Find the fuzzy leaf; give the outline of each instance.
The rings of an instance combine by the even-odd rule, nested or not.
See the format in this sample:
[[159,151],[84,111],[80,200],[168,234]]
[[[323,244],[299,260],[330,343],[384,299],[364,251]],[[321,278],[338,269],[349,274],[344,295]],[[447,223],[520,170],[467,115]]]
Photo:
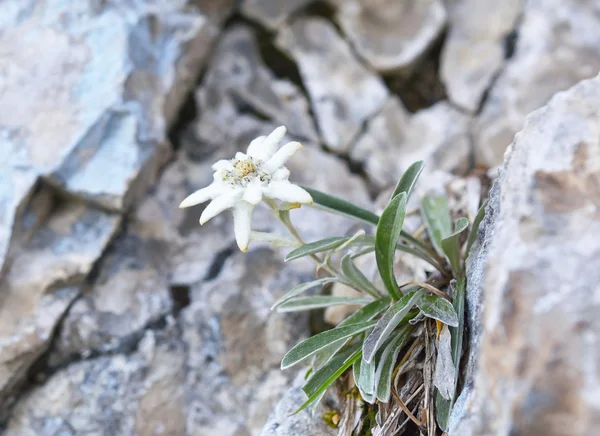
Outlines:
[[326,382],[344,363],[349,358],[360,348],[360,344],[355,344],[345,349],[334,357],[328,363],[318,370],[313,373],[312,375],[302,388],[302,389],[309,397],[318,391],[322,384]]
[[436,295],[429,295],[421,298],[416,304],[425,316],[440,321],[448,326],[457,327],[458,325],[458,317],[452,304],[447,300]]
[[290,299],[279,305],[277,311],[281,313],[288,312],[292,312],[319,309],[339,305],[363,305],[371,302],[372,299],[355,298],[349,297],[325,296],[312,296],[308,297],[299,297]]
[[341,261],[341,267],[342,271],[349,282],[359,289],[371,295],[376,298],[381,298],[381,295],[379,291],[364,275],[354,263],[350,254],[346,254]]
[[400,351],[407,341],[414,328],[412,325],[407,324],[397,334],[385,347],[381,355],[375,376],[376,390],[376,395],[379,400],[385,403],[389,402],[391,391],[391,385],[394,366]]
[[398,196],[394,197],[386,207],[383,212],[376,230],[375,250],[377,265],[382,279],[388,291],[395,301],[399,298],[400,292],[395,277],[393,269],[396,247],[403,225],[407,200],[406,193],[400,193]]
[[281,365],[281,369],[286,369],[298,363],[328,346],[334,341],[351,337],[356,335],[371,328],[375,325],[375,320],[361,323],[351,324],[335,328],[315,335],[301,342],[288,351],[282,360]]
[[448,428],[449,418],[452,406],[452,401],[444,399],[440,392],[436,390],[435,401],[435,406],[436,420],[441,430],[445,432]]
[[363,360],[370,362],[374,358],[375,354],[385,340],[389,337],[392,332],[400,323],[412,308],[417,301],[423,296],[423,290],[417,290],[406,294],[386,311],[380,319],[371,333],[365,340],[363,344]]
[[488,201],[486,200],[477,213],[472,224],[468,237],[466,249],[465,254],[465,259],[467,259],[470,252],[471,248],[477,237],[481,221],[482,221],[485,215],[486,208]]
[[302,186],[312,197],[315,204],[319,205],[325,208],[334,210],[341,213],[358,219],[371,224],[377,225],[379,218],[377,215],[372,212],[360,207],[340,198],[329,195],[315,189],[303,186]]
[[451,335],[447,326],[443,326],[438,342],[436,364],[433,382],[437,389],[444,399],[452,401],[455,393],[455,387],[456,369],[453,361],[451,343]]
[[293,250],[285,257],[285,262],[304,257],[310,255],[315,254],[334,249],[341,245],[345,242],[351,238],[345,237],[332,237],[306,244]]
[[439,255],[443,256],[444,254],[441,244],[442,239],[448,236],[452,230],[452,224],[448,205],[448,201],[446,197],[438,196],[425,196],[422,200],[422,211],[429,236],[435,248]]
[[393,193],[390,199],[392,199],[402,192],[406,192],[407,199],[409,198],[413,188],[421,173],[425,165],[423,161],[418,161],[410,165],[408,169],[404,173],[399,180]]
[[323,285],[329,283],[338,281],[338,279],[334,277],[328,277],[324,278],[305,283],[302,283],[295,287],[280,298],[275,302],[271,308],[271,310],[276,308],[285,302],[298,295],[306,291],[315,287]]
[[463,217],[456,219],[454,232],[448,236],[442,239],[441,244],[443,250],[456,276],[462,273],[460,262],[460,252],[459,239],[460,235],[468,226],[468,220]]

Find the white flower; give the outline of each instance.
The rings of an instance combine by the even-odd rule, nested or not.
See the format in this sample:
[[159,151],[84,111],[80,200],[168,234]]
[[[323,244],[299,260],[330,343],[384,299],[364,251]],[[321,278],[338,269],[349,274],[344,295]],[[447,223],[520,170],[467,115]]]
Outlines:
[[303,146],[297,142],[290,142],[279,148],[279,144],[286,132],[286,128],[282,126],[274,130],[270,135],[258,137],[250,143],[246,154],[237,152],[234,159],[217,161],[212,167],[215,171],[213,183],[208,186],[193,193],[183,200],[179,207],[184,208],[212,200],[202,213],[200,219],[201,225],[226,209],[233,208],[234,230],[237,243],[242,252],[247,250],[251,231],[251,218],[254,207],[264,198],[275,199],[291,203],[310,204],[312,199],[309,193],[300,187],[289,182],[290,171],[283,164]]

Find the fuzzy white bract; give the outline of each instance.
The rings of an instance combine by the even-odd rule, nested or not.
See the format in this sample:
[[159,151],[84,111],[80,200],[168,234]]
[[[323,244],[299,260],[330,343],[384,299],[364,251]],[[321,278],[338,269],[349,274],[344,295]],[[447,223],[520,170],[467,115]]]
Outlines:
[[212,200],[202,213],[200,219],[201,225],[226,209],[233,209],[234,229],[237,244],[242,251],[247,251],[251,232],[251,217],[254,208],[264,197],[291,203],[310,204],[312,199],[309,193],[300,187],[287,181],[291,172],[283,165],[303,146],[297,142],[290,142],[279,148],[279,144],[286,133],[286,128],[282,126],[274,130],[270,135],[258,137],[250,143],[246,154],[237,152],[234,159],[217,161],[212,167],[215,172],[212,184],[191,194],[179,205],[181,209]]

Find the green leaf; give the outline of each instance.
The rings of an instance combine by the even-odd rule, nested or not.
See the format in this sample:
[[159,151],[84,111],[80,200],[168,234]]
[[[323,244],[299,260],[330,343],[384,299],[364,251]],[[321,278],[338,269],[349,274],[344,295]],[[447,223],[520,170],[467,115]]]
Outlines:
[[375,376],[376,390],[376,395],[379,400],[385,403],[389,402],[391,391],[391,379],[393,374],[394,366],[400,351],[407,341],[415,327],[408,324],[407,323],[385,347],[381,355]]
[[481,221],[482,221],[485,215],[486,208],[488,201],[486,200],[477,213],[472,224],[471,229],[468,236],[467,244],[465,254],[465,259],[467,259],[470,252],[471,248],[477,237]]
[[324,278],[305,283],[300,284],[292,289],[279,299],[272,305],[271,310],[276,308],[285,302],[298,295],[306,291],[315,287],[323,285],[328,283],[340,281],[335,277],[327,277]]
[[423,296],[423,290],[421,289],[406,294],[388,309],[379,320],[371,333],[365,340],[363,344],[363,359],[368,362],[372,360],[378,350],[385,340],[389,337],[393,330],[397,327],[412,308],[415,303]]
[[459,239],[460,235],[468,226],[468,221],[466,218],[462,217],[456,220],[455,227],[455,231],[450,235],[442,239],[441,244],[443,250],[456,276],[462,274],[462,271],[460,259],[460,252]]
[[376,298],[381,298],[381,295],[379,291],[364,275],[352,260],[351,254],[346,254],[341,261],[341,268],[346,278],[352,284],[358,289],[363,291],[371,295]]
[[440,392],[436,390],[435,401],[435,406],[436,420],[441,430],[445,432],[448,430],[448,425],[452,405],[452,401],[444,399]]
[[373,404],[375,396],[371,393],[368,393],[363,390],[361,379],[361,373],[364,371],[362,366],[366,363],[361,359],[357,359],[353,364],[353,375],[355,383],[363,400],[371,404]]
[[332,237],[306,244],[293,250],[285,257],[285,262],[304,257],[310,255],[315,254],[334,249],[341,245],[345,242],[351,238],[345,237]]
[[452,327],[458,327],[458,317],[452,304],[447,300],[435,295],[429,295],[421,298],[416,304],[425,316],[440,321],[445,324]]
[[372,299],[355,298],[349,297],[325,296],[312,296],[308,297],[299,297],[290,299],[278,306],[277,311],[281,313],[301,311],[325,308],[327,307],[339,305],[363,305],[371,302]]
[[371,224],[377,225],[379,218],[377,215],[372,212],[360,207],[340,198],[329,195],[315,189],[304,186],[301,187],[306,190],[312,196],[314,203],[321,206],[358,219]]
[[383,212],[376,230],[375,252],[377,264],[382,280],[388,291],[395,301],[399,298],[400,292],[395,277],[393,269],[396,247],[403,225],[407,200],[406,193],[400,193],[398,196],[394,197],[386,207]]
[[324,383],[360,348],[360,344],[355,344],[349,347],[348,347],[338,354],[325,365],[321,368],[313,373],[313,374],[305,384],[302,389],[309,397],[318,391],[321,386]]
[[314,402],[319,400],[328,387],[344,373],[355,361],[361,357],[361,350],[359,349],[353,354],[326,380],[323,383],[308,399],[299,409],[293,413],[296,414],[303,410]]
[[367,330],[375,325],[375,320],[361,323],[351,324],[335,328],[315,335],[301,342],[288,351],[282,360],[281,365],[281,369],[286,369],[298,363],[328,346],[333,342],[337,340],[348,338]]
[[413,188],[421,173],[425,165],[423,161],[417,161],[412,164],[404,173],[399,180],[393,193],[390,199],[392,199],[402,192],[406,192],[407,199],[409,198]]
[[448,236],[452,230],[452,223],[447,198],[442,196],[425,196],[422,200],[422,211],[429,236],[435,248],[439,255],[444,256],[444,253],[441,244],[442,239]]
[[[389,298],[381,298],[359,309],[339,323],[338,327],[346,325],[369,321],[385,310],[388,306],[390,301]],[[325,364],[341,349],[342,349],[351,338],[344,339],[341,339],[332,343],[315,355],[315,359],[312,367],[319,368]]]

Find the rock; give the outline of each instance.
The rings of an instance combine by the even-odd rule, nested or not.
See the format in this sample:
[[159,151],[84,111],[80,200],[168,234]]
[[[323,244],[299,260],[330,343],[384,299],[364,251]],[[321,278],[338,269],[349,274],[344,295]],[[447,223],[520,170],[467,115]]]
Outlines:
[[600,430],[600,373],[598,369],[600,324],[599,319],[600,272],[596,260],[600,251],[598,239],[589,237],[600,233],[600,77],[578,83],[568,91],[556,94],[547,105],[531,114],[507,151],[504,166],[492,191],[486,217],[468,264],[468,323],[470,338],[464,389],[453,411],[449,434],[465,436],[484,434],[507,435],[580,435],[597,434]]
[[193,0],[193,3],[198,7],[202,14],[207,16],[214,24],[219,25],[221,24],[235,12],[237,4],[237,0]]
[[8,250],[12,229],[19,226],[19,209],[30,197],[36,180],[41,176],[57,187],[111,210],[124,210],[136,201],[153,179],[167,152],[166,130],[173,121],[179,106],[193,83],[216,33],[214,27],[201,15],[186,8],[185,1],[165,2],[115,2],[107,3],[81,2],[76,7],[61,2],[7,0],[0,5],[0,26],[3,30],[0,39],[0,69],[4,72],[0,81],[0,93],[3,97],[0,106],[0,147],[6,157],[3,161],[0,200],[3,210],[0,225],[0,264]]
[[291,14],[310,4],[311,0],[243,0],[241,8],[242,13],[252,19],[257,21],[269,29],[275,29],[283,24],[283,22],[288,19]]
[[441,76],[450,100],[461,108],[472,113],[477,111],[484,95],[503,66],[506,54],[506,39],[513,30],[522,11],[522,0],[511,0],[499,3],[490,1],[464,0],[447,1],[450,26],[441,55]]
[[247,25],[235,25],[226,32],[217,46],[214,57],[202,85],[195,96],[200,114],[196,127],[196,138],[203,143],[209,145],[208,150],[215,149],[220,145],[243,137],[243,149],[255,137],[250,134],[241,135],[248,127],[253,128],[252,120],[256,118],[251,112],[271,119],[277,125],[286,125],[290,134],[304,140],[315,142],[317,137],[314,125],[308,111],[308,103],[299,88],[287,80],[278,80],[265,65],[261,57],[255,34]]
[[69,201],[57,204],[51,215],[45,219],[43,225],[19,251],[0,283],[2,299],[0,307],[0,397],[0,410],[6,413],[6,403],[16,387],[22,382],[28,369],[46,349],[55,327],[73,300],[77,297],[87,275],[118,227],[121,217],[88,208],[80,202]]
[[293,436],[300,435],[323,436],[333,436],[339,434],[337,429],[330,428],[321,418],[327,410],[322,403],[313,411],[310,407],[297,414],[292,415],[306,400],[306,396],[301,387],[305,381],[304,373],[300,373],[295,379],[292,388],[287,391],[283,397],[277,404],[259,436]]
[[176,435],[186,435],[184,379],[185,375],[185,352],[180,341],[172,334],[166,338],[148,331],[133,353],[99,357],[74,363],[52,375],[43,385],[31,389],[19,402],[5,431],[5,435],[47,435],[66,434],[157,435],[161,434]]
[[362,57],[377,70],[383,72],[392,72],[409,71],[422,57],[441,34],[445,26],[447,14],[442,0],[420,0],[412,2],[401,2],[393,0],[337,0],[339,7],[337,17],[344,32],[358,53]]
[[381,108],[387,99],[388,92],[381,78],[371,72],[355,59],[348,44],[341,38],[332,24],[320,18],[299,18],[290,25],[282,28],[276,40],[276,44],[291,55],[296,62],[310,98],[312,106],[324,143],[336,152],[344,153],[359,132],[363,124]]
[[398,98],[391,97],[380,112],[369,123],[365,132],[358,140],[350,152],[350,156],[353,160],[363,163],[370,180],[379,188],[394,186],[403,172],[413,163],[418,160],[424,160],[427,172],[438,170],[461,173],[467,171],[470,148],[469,128],[470,118],[454,108],[445,101],[411,115],[406,110]]
[[566,89],[583,79],[591,77],[600,70],[600,34],[597,30],[600,26],[600,6],[595,2],[587,1],[569,4],[557,0],[551,1],[527,1],[520,26],[514,55],[509,61],[490,92],[473,132],[476,162],[488,166],[495,166],[501,163],[503,154],[516,132],[520,129],[527,114],[545,104],[555,93]]

